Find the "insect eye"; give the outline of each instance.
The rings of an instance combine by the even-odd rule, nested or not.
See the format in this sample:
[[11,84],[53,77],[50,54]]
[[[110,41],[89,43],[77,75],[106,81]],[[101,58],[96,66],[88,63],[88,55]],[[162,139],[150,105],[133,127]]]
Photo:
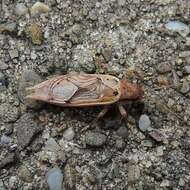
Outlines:
[[109,80],[109,78],[106,79]]

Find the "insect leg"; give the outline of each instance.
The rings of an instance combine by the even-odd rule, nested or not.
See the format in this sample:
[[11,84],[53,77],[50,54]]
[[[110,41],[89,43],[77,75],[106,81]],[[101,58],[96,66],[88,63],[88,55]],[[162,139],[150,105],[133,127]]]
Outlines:
[[81,132],[83,132],[90,128],[93,128],[99,119],[101,118],[108,112],[109,108],[108,106],[105,106],[103,109],[92,122],[90,125],[88,125],[81,130]]
[[[128,113],[126,109],[125,109],[123,105],[118,104],[118,108],[123,118],[123,120],[124,118],[127,123]],[[131,125],[128,125],[129,129],[132,130],[132,129]]]
[[123,118],[127,119],[128,115],[128,114],[126,110],[123,106],[124,105],[118,105],[118,108]]

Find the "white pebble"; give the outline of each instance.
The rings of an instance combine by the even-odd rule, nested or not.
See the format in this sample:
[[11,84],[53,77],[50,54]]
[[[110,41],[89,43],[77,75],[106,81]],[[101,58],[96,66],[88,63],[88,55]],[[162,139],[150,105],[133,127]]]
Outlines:
[[12,142],[12,139],[9,137],[5,135],[2,135],[0,142],[2,144],[8,144]]
[[27,14],[28,10],[28,8],[22,3],[18,3],[15,8],[15,13],[16,15],[21,16]]
[[72,127],[71,127],[67,129],[66,129],[63,134],[64,139],[68,141],[70,141],[74,138],[75,134],[75,133]]
[[148,130],[151,126],[151,122],[148,116],[144,114],[142,115],[141,116],[139,120],[139,126],[140,130],[144,132]]
[[185,37],[189,34],[190,30],[188,26],[185,24],[179,21],[170,21],[166,24],[165,25],[165,26],[167,29],[172,31],[175,32],[179,33],[181,36]]
[[46,178],[47,176],[47,182],[50,190],[62,190],[62,187],[63,175],[60,169],[56,167],[51,169],[48,172]]

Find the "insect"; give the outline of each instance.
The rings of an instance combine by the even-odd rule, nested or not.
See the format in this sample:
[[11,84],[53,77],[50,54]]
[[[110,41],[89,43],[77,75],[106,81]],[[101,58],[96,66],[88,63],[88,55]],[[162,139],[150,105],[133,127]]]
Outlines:
[[142,87],[136,84],[129,83],[124,79],[120,80],[114,76],[110,75],[98,74],[87,74],[72,73],[55,77],[54,77],[41,83],[26,89],[32,92],[25,98],[29,99],[41,101],[45,102],[59,106],[66,107],[74,107],[97,106],[103,106],[104,108],[98,115],[93,122],[94,123],[99,119],[105,115],[109,109],[109,105],[113,104],[117,104],[119,110],[122,116],[125,118],[127,117],[127,112],[123,105],[123,101],[127,102],[130,101],[137,101],[142,99],[144,93]]

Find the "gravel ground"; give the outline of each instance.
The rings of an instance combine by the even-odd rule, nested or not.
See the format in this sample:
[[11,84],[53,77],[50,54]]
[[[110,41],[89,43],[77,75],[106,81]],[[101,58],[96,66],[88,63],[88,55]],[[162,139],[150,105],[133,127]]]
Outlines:
[[[40,3],[35,0],[0,0],[0,6],[0,190],[13,189],[29,190],[40,189],[60,190],[79,189],[77,190],[102,189],[107,190],[116,189],[143,190],[147,189],[164,190],[168,189],[177,190],[190,190],[190,109],[189,105],[190,91],[190,20],[190,2],[186,0],[141,0],[101,0],[97,1],[45,0]],[[26,94],[25,88],[56,75],[63,74],[73,71],[91,73],[108,73],[121,78],[130,70],[135,70],[140,74],[140,78],[130,72],[126,75],[131,81],[140,83],[144,88],[146,96],[142,103],[130,104],[128,122],[124,121],[114,107],[94,128],[82,133],[81,130],[95,118],[101,108],[62,108],[50,105],[26,101],[24,98]]]

